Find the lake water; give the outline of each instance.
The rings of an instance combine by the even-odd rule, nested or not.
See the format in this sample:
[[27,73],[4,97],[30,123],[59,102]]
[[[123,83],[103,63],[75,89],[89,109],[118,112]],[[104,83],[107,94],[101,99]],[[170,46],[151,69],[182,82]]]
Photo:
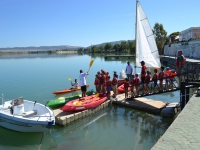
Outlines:
[[[49,132],[43,133],[22,133],[9,130],[0,127],[0,150],[7,149],[11,150],[24,149],[41,149],[62,150],[66,149],[71,150],[100,150],[104,149],[111,150],[113,149],[118,150],[126,149],[127,150],[148,150],[153,146],[166,130],[174,119],[164,119],[160,116],[128,108],[113,105],[92,115],[64,127],[57,125]],[[115,60],[111,59],[105,60],[103,55],[89,55],[67,54],[63,55],[51,54],[24,54],[20,55],[10,55],[0,56],[0,66],[1,70],[0,79],[0,94],[4,94],[5,99],[10,99],[17,98],[21,96],[25,99],[39,102],[45,104],[50,100],[58,98],[58,96],[53,95],[52,92],[56,90],[60,90],[71,86],[67,78],[78,79],[80,69],[82,69],[86,72],[88,72],[90,60],[94,59],[94,62],[90,70],[90,73],[87,78],[87,82],[91,86],[87,89],[94,89],[94,77],[96,73],[102,69],[109,72],[112,78],[112,76],[115,69],[118,73],[127,66],[126,62],[129,61],[133,67],[134,60],[130,59],[124,59]],[[146,98],[157,100],[161,100],[167,102],[179,102],[180,99],[179,92],[172,92],[159,95],[150,96]],[[69,96],[73,93],[60,95],[61,96]],[[140,73],[140,67],[135,70]]]

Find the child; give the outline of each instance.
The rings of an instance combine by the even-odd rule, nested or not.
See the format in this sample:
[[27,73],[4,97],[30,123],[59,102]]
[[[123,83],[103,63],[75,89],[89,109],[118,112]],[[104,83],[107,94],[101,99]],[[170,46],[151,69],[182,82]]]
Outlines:
[[169,90],[170,82],[169,75],[170,77],[171,71],[169,67],[166,67],[165,71],[166,83],[166,90]]
[[127,78],[125,78],[124,87],[125,95],[125,99],[128,98],[128,93],[129,83],[129,79]]
[[156,67],[154,70],[154,74],[152,78],[152,81],[154,81],[154,93],[155,93],[159,92],[157,90],[157,86],[158,74],[157,75],[158,69]]
[[170,81],[171,89],[174,89],[173,85],[175,84],[173,83],[175,79],[174,78],[177,74],[174,68],[173,70],[172,68],[170,76]]
[[77,80],[76,78],[74,83],[73,84],[71,80],[71,86],[74,86],[70,89],[77,89],[79,85],[79,82],[78,84]]
[[139,89],[140,83],[140,79],[138,75],[139,74],[135,74],[135,82],[136,92],[136,96],[139,95]]
[[107,97],[110,98],[110,94],[111,88],[112,83],[110,79],[110,76],[106,77],[108,78],[106,90],[107,92]]
[[149,94],[148,90],[148,86],[151,79],[151,72],[149,71],[147,71],[147,76],[145,78],[144,84],[144,88],[145,94]]
[[96,88],[96,92],[99,93],[101,91],[99,89],[100,85],[100,81],[98,75],[95,75],[95,79],[94,84]]
[[112,85],[113,93],[114,93],[113,97],[116,98],[117,92],[117,85],[118,81],[116,73],[115,75],[114,73],[112,81]]
[[159,79],[160,83],[160,91],[163,91],[164,90],[163,83],[163,78],[165,77],[164,68],[162,65],[160,70],[162,71],[160,71],[158,79]]
[[131,88],[131,96],[133,99],[134,96],[134,92],[135,84],[136,80],[135,82],[135,76],[133,74],[130,80]]

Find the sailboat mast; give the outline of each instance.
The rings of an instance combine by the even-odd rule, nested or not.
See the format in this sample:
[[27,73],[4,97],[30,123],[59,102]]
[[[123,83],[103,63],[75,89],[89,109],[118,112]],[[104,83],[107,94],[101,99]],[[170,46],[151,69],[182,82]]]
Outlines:
[[137,4],[138,0],[136,0],[136,14],[135,27],[135,61],[134,72],[135,75],[136,71],[136,44],[137,42],[136,41],[137,37],[136,39],[137,35]]

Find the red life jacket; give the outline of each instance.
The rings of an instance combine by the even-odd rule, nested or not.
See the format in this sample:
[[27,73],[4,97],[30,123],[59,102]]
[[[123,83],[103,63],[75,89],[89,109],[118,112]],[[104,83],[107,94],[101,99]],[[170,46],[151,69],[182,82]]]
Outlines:
[[[181,66],[184,66],[186,59],[183,54],[182,56],[181,54],[182,59]],[[179,66],[178,57],[176,59],[176,66]]]
[[140,78],[137,78],[135,79],[136,85],[140,84]]
[[95,85],[99,85],[99,79],[95,79],[94,84]]
[[112,85],[116,85],[118,82],[116,78],[113,78],[112,83]]

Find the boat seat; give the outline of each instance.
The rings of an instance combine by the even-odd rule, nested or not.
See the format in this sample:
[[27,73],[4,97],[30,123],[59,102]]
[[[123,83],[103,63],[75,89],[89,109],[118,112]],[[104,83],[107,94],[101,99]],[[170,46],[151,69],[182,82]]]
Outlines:
[[32,111],[28,111],[21,114],[21,116],[25,117],[29,117],[37,114],[37,110],[30,110]]

